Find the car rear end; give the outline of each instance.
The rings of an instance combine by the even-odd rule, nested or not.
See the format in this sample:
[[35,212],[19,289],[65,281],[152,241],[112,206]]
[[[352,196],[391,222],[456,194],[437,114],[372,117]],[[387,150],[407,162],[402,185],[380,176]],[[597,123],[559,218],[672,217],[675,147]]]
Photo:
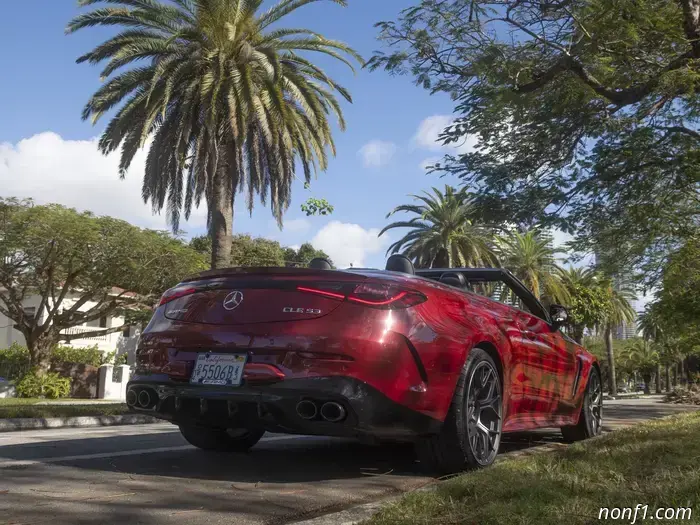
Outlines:
[[421,310],[429,300],[418,279],[407,279],[381,272],[366,272],[273,268],[269,269],[233,269],[207,272],[184,282],[166,292],[138,344],[134,374],[128,386],[127,402],[133,411],[146,412],[181,425],[196,425],[220,428],[252,428],[278,432],[341,436],[370,436],[393,439],[408,439],[437,431],[441,423],[419,409],[428,378],[417,350],[406,335],[421,321]]

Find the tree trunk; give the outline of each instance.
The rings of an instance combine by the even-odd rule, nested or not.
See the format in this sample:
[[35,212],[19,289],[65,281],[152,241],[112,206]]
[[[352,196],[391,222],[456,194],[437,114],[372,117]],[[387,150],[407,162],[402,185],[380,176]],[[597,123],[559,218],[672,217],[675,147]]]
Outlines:
[[658,394],[662,393],[661,386],[661,365],[657,364],[656,368],[655,377],[655,393]]
[[650,395],[650,387],[652,376],[651,372],[646,372],[642,374],[642,378],[644,382],[644,394],[648,395],[649,393]]
[[223,155],[218,164],[213,183],[211,203],[209,203],[211,216],[210,221],[210,234],[212,241],[211,269],[226,268],[230,266],[232,243],[233,209],[233,189],[230,185],[227,173],[229,167]]
[[448,251],[444,248],[440,248],[437,253],[433,261],[432,268],[449,268],[449,255]]
[[666,391],[666,392],[670,392],[672,388],[671,382],[670,365],[666,363],[665,370]]
[[608,360],[609,376],[609,391],[610,395],[617,395],[616,384],[616,380],[614,356],[612,332],[611,326],[608,323],[605,328],[605,341],[607,353]]
[[678,384],[678,366],[676,362],[673,367],[673,385],[675,388]]
[[35,337],[25,337],[30,357],[30,363],[32,368],[36,368],[42,372],[48,371],[50,366],[50,357],[52,351],[58,343],[59,337],[59,333],[53,330],[49,330]]

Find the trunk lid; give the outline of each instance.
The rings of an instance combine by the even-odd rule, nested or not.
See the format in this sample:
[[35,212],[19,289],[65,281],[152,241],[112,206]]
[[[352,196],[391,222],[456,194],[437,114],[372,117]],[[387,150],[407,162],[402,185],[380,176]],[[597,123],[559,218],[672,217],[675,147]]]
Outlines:
[[[181,322],[221,325],[233,325],[307,320],[323,317],[342,305],[342,299],[334,296],[334,290],[339,292],[364,281],[366,276],[346,272],[289,268],[263,268],[259,269],[239,269],[215,270],[185,281],[173,290],[182,289],[182,295],[164,303],[164,317]],[[298,289],[319,288],[328,291],[327,295],[307,293]]]

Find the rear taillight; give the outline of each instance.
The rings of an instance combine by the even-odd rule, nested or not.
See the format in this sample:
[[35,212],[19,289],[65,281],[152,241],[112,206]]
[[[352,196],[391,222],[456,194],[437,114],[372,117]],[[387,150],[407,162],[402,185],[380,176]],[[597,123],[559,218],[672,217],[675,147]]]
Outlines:
[[197,288],[190,286],[177,286],[168,290],[163,294],[161,298],[158,306],[161,306],[176,299],[189,295],[196,293],[198,290]]
[[364,283],[356,285],[338,285],[324,283],[311,287],[301,286],[297,287],[298,291],[317,294],[326,297],[352,302],[379,309],[396,309],[407,308],[421,303],[428,300],[423,294],[394,285],[378,283]]

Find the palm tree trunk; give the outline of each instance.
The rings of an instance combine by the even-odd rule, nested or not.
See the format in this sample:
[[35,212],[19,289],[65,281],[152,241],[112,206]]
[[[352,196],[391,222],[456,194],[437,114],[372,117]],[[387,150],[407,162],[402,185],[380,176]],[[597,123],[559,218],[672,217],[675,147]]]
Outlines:
[[666,392],[670,392],[672,387],[671,386],[671,382],[670,365],[666,363],[665,368],[665,376],[666,388]]
[[211,217],[210,222],[210,234],[212,241],[211,269],[230,267],[231,257],[233,217],[233,193],[227,178],[228,163],[220,159],[216,171],[213,184],[210,208]]
[[445,248],[440,248],[437,253],[431,267],[435,268],[449,268],[449,254]]
[[606,324],[605,331],[605,341],[607,353],[609,369],[609,391],[610,395],[617,395],[616,387],[616,383],[615,366],[613,344],[612,332],[610,324]]
[[662,393],[661,386],[661,365],[657,363],[656,367],[655,378],[655,393],[658,394]]

